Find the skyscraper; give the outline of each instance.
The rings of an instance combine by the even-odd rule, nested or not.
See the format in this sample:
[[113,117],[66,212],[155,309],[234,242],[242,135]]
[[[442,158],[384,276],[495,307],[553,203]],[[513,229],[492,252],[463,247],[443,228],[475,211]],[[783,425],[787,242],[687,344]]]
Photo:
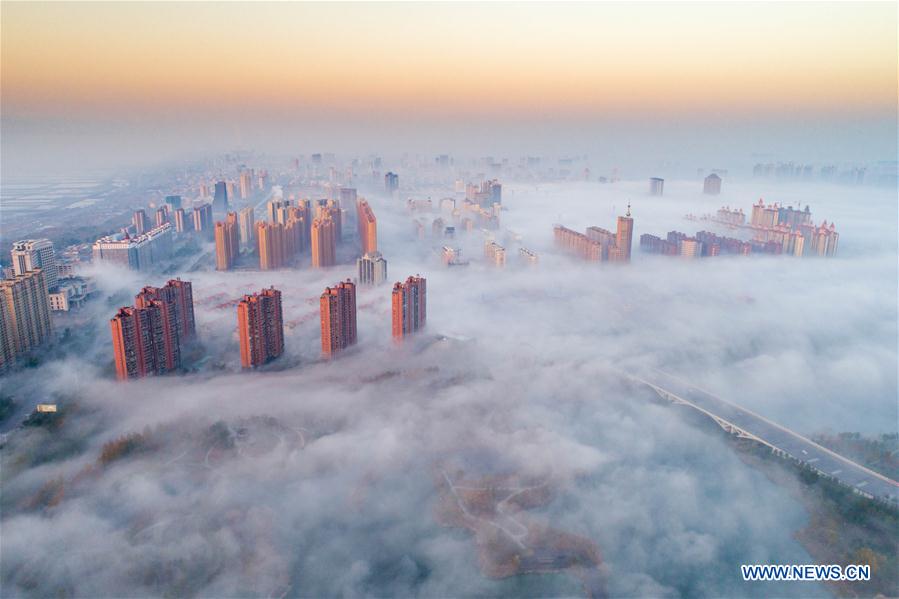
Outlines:
[[720,194],[721,188],[721,177],[715,173],[712,173],[704,179],[703,190],[703,194],[716,195]]
[[398,175],[392,172],[388,172],[385,176],[385,191],[389,194],[399,189]]
[[193,220],[187,216],[183,208],[176,208],[174,211],[174,215],[175,231],[178,233],[186,233],[193,230]]
[[664,179],[655,177],[649,179],[650,187],[650,195],[657,196],[663,196]]
[[272,223],[277,223],[284,224],[286,221],[286,210],[290,205],[290,201],[279,198],[277,199],[270,200],[267,204],[268,221]]
[[357,219],[361,249],[362,254],[372,253],[377,251],[377,220],[370,206],[366,200],[360,199],[357,203]]
[[365,254],[357,260],[358,278],[358,284],[374,286],[382,284],[387,278],[387,262],[379,252],[373,252]]
[[318,268],[332,266],[336,264],[336,239],[335,224],[333,220],[329,215],[325,214],[323,217],[314,219],[312,224],[311,239],[311,245],[312,255],[311,262],[313,267]]
[[215,183],[214,199],[213,197],[212,209],[215,216],[224,215],[228,212],[229,206],[227,186],[226,181],[219,181]]
[[170,280],[164,287],[145,287],[136,295],[134,306],[122,307],[110,321],[117,378],[122,380],[172,372],[182,366],[182,342],[194,335],[194,326],[192,296],[190,283],[179,280]]
[[169,212],[166,206],[158,208],[155,212],[155,226],[157,227],[161,226],[169,221]]
[[626,215],[617,219],[616,247],[621,261],[629,262],[631,257],[633,230],[633,218],[631,217],[630,204],[628,204]]
[[237,213],[233,212],[229,212],[225,221],[220,221],[215,224],[216,264],[216,270],[230,270],[233,266],[239,254],[239,242]]
[[241,199],[247,200],[252,193],[252,183],[253,173],[249,170],[245,170],[240,173],[239,186]]
[[408,277],[405,283],[395,282],[392,293],[392,334],[395,339],[400,339],[423,328],[426,323],[426,279],[416,275]]
[[259,258],[259,268],[262,270],[271,270],[284,267],[286,262],[285,253],[284,228],[281,224],[265,222],[256,222],[257,251]]
[[196,333],[193,301],[192,296],[192,284],[188,281],[183,281],[178,278],[170,280],[162,287],[144,287],[135,298],[135,306],[140,307],[151,301],[164,301],[169,307],[168,312],[171,314],[178,332],[179,340],[182,343],[194,337]]
[[11,256],[13,271],[16,275],[23,275],[31,270],[42,269],[43,277],[49,291],[54,290],[58,283],[58,268],[53,244],[47,239],[38,239],[34,240],[24,240],[15,242],[12,247]]
[[182,208],[182,199],[180,195],[170,195],[165,197],[165,203],[169,208],[172,213],[177,209]]
[[284,337],[281,292],[272,287],[244,297],[238,304],[238,329],[240,341],[241,364],[245,368],[260,366],[281,355],[284,350]]
[[150,229],[149,223],[146,212],[142,209],[139,209],[133,212],[132,221],[136,236],[142,235]]
[[489,263],[494,266],[501,267],[505,266],[506,260],[506,253],[504,248],[493,241],[485,242],[484,254]]
[[329,357],[350,346],[355,344],[357,339],[356,320],[356,286],[348,280],[325,289],[320,298],[321,334],[322,353],[325,357]]
[[209,239],[214,239],[214,225],[212,204],[206,203],[200,206],[194,207],[193,214],[193,225],[194,231]]
[[255,246],[254,211],[252,207],[246,207],[240,210],[238,218],[239,224],[239,241],[242,248],[251,248]]
[[0,371],[17,356],[36,348],[51,336],[53,330],[47,288],[43,271],[37,268],[11,278],[0,281],[0,303],[4,304],[0,312],[0,328],[3,332],[0,337],[4,347],[0,350]]

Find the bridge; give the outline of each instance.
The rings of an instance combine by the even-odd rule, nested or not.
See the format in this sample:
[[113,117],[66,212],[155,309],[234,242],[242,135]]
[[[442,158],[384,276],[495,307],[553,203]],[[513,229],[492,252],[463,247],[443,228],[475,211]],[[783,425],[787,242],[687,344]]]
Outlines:
[[649,387],[662,398],[672,403],[689,407],[707,416],[727,432],[738,437],[748,439],[768,447],[777,455],[790,458],[814,470],[821,476],[834,480],[861,495],[895,506],[899,505],[899,483],[830,450],[797,433],[762,416],[698,388],[671,375],[658,371],[640,376],[625,374],[631,381]]

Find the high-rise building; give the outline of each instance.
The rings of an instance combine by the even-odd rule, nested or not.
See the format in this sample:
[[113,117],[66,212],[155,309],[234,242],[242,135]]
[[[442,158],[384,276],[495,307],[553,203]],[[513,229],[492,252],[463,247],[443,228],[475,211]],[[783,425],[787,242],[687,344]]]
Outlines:
[[322,352],[324,356],[329,357],[350,346],[355,344],[357,339],[356,320],[356,289],[355,284],[349,280],[325,289],[320,298],[321,336]]
[[501,267],[505,266],[506,260],[506,253],[504,248],[493,241],[488,241],[485,243],[484,254],[488,262],[494,266]]
[[183,208],[178,208],[174,210],[174,215],[175,231],[178,233],[186,233],[193,230],[193,218],[188,218]]
[[414,277],[410,276],[404,283],[396,282],[393,288],[391,300],[392,304],[392,334],[395,339],[400,339],[425,327],[426,321],[426,279],[417,275]]
[[720,194],[721,188],[721,177],[714,173],[713,173],[705,177],[703,185],[703,194],[716,195]]
[[194,231],[198,233],[202,236],[210,239],[214,239],[214,230],[213,209],[212,204],[207,203],[194,207],[193,214],[193,225]]
[[372,253],[377,251],[377,220],[370,206],[366,200],[360,199],[357,203],[357,219],[361,249],[362,254]]
[[166,206],[158,208],[155,212],[155,226],[157,227],[161,226],[169,221],[169,212]]
[[398,190],[399,186],[398,175],[392,172],[388,172],[385,176],[385,189],[388,194]]
[[0,331],[0,340],[3,346],[0,350],[0,370],[5,370],[16,357],[37,347],[51,336],[53,330],[45,275],[41,269],[37,268],[11,278],[0,281]]
[[341,205],[347,206],[351,206],[356,204],[357,200],[357,190],[354,188],[344,187],[340,187],[338,195],[338,199]]
[[134,237],[119,234],[107,236],[99,239],[92,246],[93,257],[95,262],[106,262],[141,271],[148,270],[168,260],[172,253],[172,227],[170,222],[149,231],[145,234]]
[[245,200],[251,196],[253,184],[252,185],[253,173],[249,170],[244,170],[240,175],[239,183],[240,197]]
[[50,292],[58,286],[58,267],[53,244],[47,239],[17,241],[13,244],[11,252],[11,262],[15,275],[23,275],[31,270],[41,269],[43,273],[43,278]]
[[617,220],[616,246],[621,260],[629,263],[631,256],[633,232],[633,220],[630,209],[630,204],[628,204],[626,215],[622,217],[620,215]]
[[239,241],[242,248],[250,248],[255,246],[255,240],[254,211],[253,207],[246,207],[240,210],[238,218],[239,224]]
[[657,196],[663,196],[664,179],[655,177],[649,179],[650,187],[650,195]]
[[290,201],[279,198],[270,200],[267,204],[268,221],[273,223],[286,224],[287,208],[290,207]]
[[259,258],[259,268],[262,270],[271,270],[281,268],[286,265],[284,232],[284,228],[281,224],[266,222],[256,222],[257,251]]
[[340,243],[342,239],[342,230],[343,214],[338,200],[330,200],[320,199],[315,206],[315,217],[320,219],[328,215],[334,223],[334,229],[335,243]]
[[272,287],[244,297],[238,304],[238,329],[240,341],[241,363],[244,368],[260,366],[281,355],[284,350],[284,336],[281,292]]
[[579,256],[585,260],[590,261],[601,261],[603,258],[603,247],[600,242],[589,239],[586,235],[570,229],[561,225],[554,225],[554,240],[556,247]]
[[519,256],[522,262],[529,265],[534,265],[538,264],[539,260],[538,254],[526,248],[522,247],[519,250]]
[[336,264],[336,232],[335,221],[328,215],[326,214],[321,217],[313,220],[311,234],[311,251],[312,255],[311,262],[313,267],[318,268],[332,266]]
[[165,197],[165,203],[169,208],[170,212],[174,213],[174,211],[182,207],[182,199],[180,195],[170,195]]
[[136,235],[141,235],[150,229],[149,222],[146,212],[142,209],[139,209],[133,212],[132,223]]
[[226,181],[219,181],[215,183],[214,199],[213,197],[212,208],[214,216],[223,215],[227,213],[229,209],[229,201]]
[[191,283],[175,278],[162,287],[145,287],[136,295],[134,306],[122,307],[110,321],[116,369],[119,380],[138,378],[152,374],[163,374],[180,369],[182,362],[182,348],[184,343],[195,335],[195,325]]
[[229,212],[225,221],[216,222],[215,227],[216,261],[216,269],[224,271],[232,268],[239,254],[239,245],[238,222],[237,213],[233,212]]
[[358,276],[358,280],[359,284],[364,285],[376,286],[381,284],[387,280],[387,262],[379,252],[364,253],[365,254],[357,260]]
[[169,307],[168,312],[173,318],[178,334],[179,342],[183,344],[187,340],[192,339],[196,334],[194,310],[192,295],[192,284],[188,281],[183,281],[179,278],[169,280],[163,287],[144,287],[135,298],[135,306],[141,307],[152,301],[162,301]]

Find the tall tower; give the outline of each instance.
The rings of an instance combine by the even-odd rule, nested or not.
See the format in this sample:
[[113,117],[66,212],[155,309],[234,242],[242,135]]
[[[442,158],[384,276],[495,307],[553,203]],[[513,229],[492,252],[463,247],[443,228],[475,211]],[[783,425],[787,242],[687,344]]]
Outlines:
[[356,321],[356,286],[348,280],[333,287],[326,288],[320,298],[321,334],[322,353],[325,357],[329,357],[356,343],[357,338]]
[[238,328],[240,343],[241,363],[244,368],[250,368],[262,365],[282,354],[284,350],[284,337],[281,292],[273,287],[244,297],[238,304]]
[[405,283],[395,282],[392,293],[392,332],[394,339],[400,339],[423,328],[426,323],[426,279],[419,276],[409,276]]
[[12,247],[11,255],[13,271],[15,275],[19,276],[36,269],[41,269],[48,291],[56,289],[58,282],[58,268],[53,244],[47,239],[39,239],[35,240],[26,240],[15,242]]
[[224,215],[228,212],[229,206],[227,186],[226,181],[219,181],[215,183],[214,199],[213,197],[212,210],[213,208],[214,215]]
[[311,234],[312,266],[318,268],[332,266],[336,264],[336,236],[335,221],[328,215],[326,214],[321,217],[313,220],[312,225]]
[[162,299],[151,299],[152,294],[140,293],[137,298],[136,306],[122,307],[110,321],[115,362],[117,377],[121,380],[143,377],[152,374],[163,374],[174,371],[181,366],[181,356],[179,334],[173,305]]
[[149,222],[145,210],[140,209],[133,212],[132,223],[134,227],[136,235],[141,235],[149,230]]
[[357,260],[358,278],[358,282],[363,285],[369,285],[374,286],[382,284],[387,278],[387,262],[379,252],[374,252],[365,254]]
[[259,222],[256,225],[256,232],[258,248],[259,262],[259,268],[262,270],[269,270],[281,268],[285,265],[285,247],[283,226],[277,223]]
[[254,246],[255,233],[254,220],[254,211],[252,207],[246,207],[240,210],[238,218],[239,224],[239,241],[241,246],[245,248],[250,248]]
[[362,254],[372,253],[377,251],[377,220],[370,206],[366,200],[362,199],[357,201],[357,220]]
[[238,224],[237,213],[229,212],[225,221],[216,222],[215,227],[216,259],[216,269],[221,271],[230,270],[233,266],[239,253],[239,247]]
[[622,217],[618,217],[617,222],[616,245],[618,250],[618,254],[621,260],[626,262],[630,261],[631,255],[633,232],[633,218],[631,217],[630,204],[628,204],[626,215]]
[[194,309],[192,295],[192,284],[179,278],[170,280],[162,287],[144,287],[135,298],[135,306],[140,307],[150,301],[157,300],[166,302],[170,306],[169,311],[173,316],[178,331],[179,341],[182,342],[196,335]]
[[14,356],[27,352],[43,343],[53,332],[48,295],[43,272],[40,268],[0,281],[0,301],[5,305],[2,312],[3,320],[0,325],[4,332],[6,347],[3,353],[9,353]]

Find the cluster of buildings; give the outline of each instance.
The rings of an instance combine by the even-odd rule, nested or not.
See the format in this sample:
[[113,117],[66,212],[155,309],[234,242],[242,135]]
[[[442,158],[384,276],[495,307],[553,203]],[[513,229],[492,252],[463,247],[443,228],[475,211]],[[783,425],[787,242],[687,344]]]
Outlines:
[[554,226],[554,239],[556,247],[588,261],[629,262],[631,257],[631,252],[633,232],[633,220],[629,206],[625,216],[619,216],[617,220],[617,229],[615,234],[605,229],[594,226],[588,227],[585,233],[581,233],[558,224]]
[[121,266],[134,270],[143,271],[149,270],[171,258],[173,249],[172,228],[170,223],[166,222],[158,227],[154,227],[143,233],[132,235],[127,231],[103,237],[94,242],[92,249],[93,258],[94,262],[104,262]]
[[749,223],[746,222],[746,214],[741,210],[722,207],[710,219],[731,227],[751,229],[753,247],[761,246],[770,248],[769,253],[782,253],[797,256],[834,256],[837,250],[839,235],[834,224],[824,221],[819,225],[814,224],[809,206],[801,209],[781,205],[777,203],[767,204],[761,199],[752,206]]
[[136,295],[134,305],[120,308],[110,322],[116,372],[119,379],[124,380],[177,371],[182,365],[183,345],[196,335],[191,282],[175,279],[168,281],[164,287],[145,287]]

